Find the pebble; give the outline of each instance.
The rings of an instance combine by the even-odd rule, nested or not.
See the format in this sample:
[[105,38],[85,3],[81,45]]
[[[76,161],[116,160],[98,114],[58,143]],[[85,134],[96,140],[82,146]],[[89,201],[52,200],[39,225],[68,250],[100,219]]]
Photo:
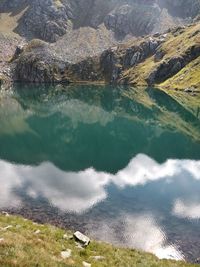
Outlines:
[[84,261],[82,263],[84,267],[91,267],[91,264]]
[[41,232],[39,229],[34,232],[36,234],[40,234]]
[[98,261],[105,260],[105,257],[103,256],[93,256],[89,257],[91,258]]
[[13,227],[12,225],[9,225],[1,229],[4,230],[5,230],[5,231]]
[[73,236],[72,235],[64,234],[63,237],[63,239],[67,239],[68,240],[73,238]]
[[71,257],[72,251],[69,249],[65,250],[67,251],[62,251],[61,253],[61,257],[64,259],[66,259],[70,257]]

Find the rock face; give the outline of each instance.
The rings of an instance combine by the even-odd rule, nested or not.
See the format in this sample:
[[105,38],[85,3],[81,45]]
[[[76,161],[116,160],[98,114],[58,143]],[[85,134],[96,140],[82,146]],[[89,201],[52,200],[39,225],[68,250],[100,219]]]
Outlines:
[[[76,29],[84,27],[89,27],[96,29],[101,25],[105,26],[107,31],[111,30],[117,39],[122,39],[127,35],[139,36],[151,33],[159,22],[163,8],[167,11],[173,25],[178,23],[177,17],[182,19],[193,18],[200,13],[200,0],[140,0],[57,0],[2,0],[0,4],[0,13],[12,13],[13,18],[17,13],[24,12],[17,22],[18,24],[14,31],[29,39],[38,38],[50,42],[54,42],[67,33]],[[169,22],[165,21],[165,25]]]
[[120,79],[122,71],[138,64],[148,57],[154,54],[157,48],[161,43],[163,41],[162,38],[156,37],[154,38],[150,37],[136,45],[135,44],[126,48],[126,47],[121,46],[121,47],[112,48],[104,52],[101,56],[101,67],[103,71],[106,81],[110,83],[116,83]]
[[[142,41],[127,45],[115,47],[104,52],[101,56],[101,66],[106,82],[113,83],[141,85],[143,86],[150,85],[161,84],[180,72],[194,61],[195,73],[193,73],[191,77],[187,77],[190,81],[189,86],[198,87],[200,83],[200,77],[197,70],[199,65],[200,59],[200,23],[198,23],[187,27],[177,28],[170,31],[166,34],[156,34],[151,37],[145,38]],[[190,72],[185,70],[184,74],[180,74],[180,79],[184,79],[185,75],[191,75]]]
[[[75,63],[60,59],[52,50],[52,46],[40,40],[33,40],[26,46],[22,50],[22,51],[12,63],[13,75],[13,79],[18,81],[39,82],[62,83],[67,83],[80,81],[99,82],[104,82],[112,84],[130,84],[146,86],[147,85],[161,84],[178,73],[192,62],[200,58],[200,22],[186,27],[178,27],[164,34],[156,34],[128,42],[108,49],[96,56],[87,58]],[[195,81],[198,85],[198,76]],[[190,85],[195,88],[195,83]],[[197,66],[198,62],[194,65]]]
[[68,20],[70,19],[70,8],[68,4],[62,5],[60,1],[48,0],[12,0],[14,1],[3,0],[0,5],[0,10],[3,12],[12,12],[14,17],[16,10],[22,11],[23,10],[25,11],[22,17],[20,18],[19,23],[15,30],[17,32],[21,35],[29,39],[38,38],[49,42],[53,42],[57,40],[59,36],[61,36],[65,34],[67,27]]
[[45,82],[49,83],[56,82],[69,82],[65,79],[65,75],[64,71],[66,67],[66,63],[52,56],[48,48],[48,44],[40,40],[34,39],[26,46],[24,48],[22,52],[14,62],[13,67],[13,78],[15,81],[36,82]]
[[164,7],[168,9],[169,13],[171,13],[173,16],[184,17],[182,18],[191,17],[193,18],[199,14],[200,8],[200,1],[198,0],[159,0],[159,3],[161,7]]
[[131,34],[138,36],[144,35],[149,33],[152,32],[160,14],[160,9],[158,5],[151,5],[150,1],[148,5],[136,3],[134,3],[126,4],[118,6],[111,12],[106,16],[104,22],[108,29],[111,29],[115,33],[117,38],[123,39],[126,35]]
[[[150,85],[162,83],[178,73],[199,56],[199,41],[200,32],[198,18],[195,19],[196,26],[183,27],[184,23],[192,22],[196,15],[200,14],[200,0],[96,0],[1,0],[0,5],[0,13],[4,14],[3,20],[0,15],[0,23],[7,27],[6,18],[12,18],[15,27],[9,34],[13,41],[6,41],[0,36],[0,72],[0,76],[10,77],[15,81],[59,83],[67,83],[77,81],[89,81],[126,84],[130,83],[136,85]],[[167,30],[169,26],[179,25],[175,29]],[[173,46],[178,48],[173,50]]]

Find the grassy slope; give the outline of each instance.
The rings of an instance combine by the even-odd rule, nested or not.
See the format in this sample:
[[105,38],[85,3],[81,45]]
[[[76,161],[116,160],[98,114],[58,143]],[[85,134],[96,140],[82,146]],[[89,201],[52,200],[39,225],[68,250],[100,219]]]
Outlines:
[[[160,63],[169,59],[170,58],[183,55],[187,49],[194,45],[194,44],[200,46],[200,22],[198,24],[185,28],[182,33],[178,34],[169,33],[165,42],[161,45],[160,50],[164,52],[164,56],[162,60],[157,62],[154,61],[154,56],[148,58],[144,61],[136,66],[124,71],[123,78],[127,78],[131,84],[138,85],[147,85],[146,79],[149,75]],[[166,87],[170,86],[174,88],[184,88],[187,86],[192,86],[200,87],[200,70],[199,66],[200,59],[198,58],[197,60],[192,62],[188,65],[175,76],[165,82],[165,83],[161,84],[162,87]],[[187,74],[182,80],[183,74]]]
[[[92,241],[86,249],[81,249],[77,247],[73,239],[65,238],[62,236],[67,232],[61,229],[48,225],[40,225],[24,219],[20,217],[8,216],[0,215],[0,266],[6,267],[11,266],[18,266],[22,267],[29,266],[46,266],[50,267],[63,266],[83,266],[83,261],[90,263],[95,267],[102,266],[111,266],[128,267],[132,266],[149,267],[191,267],[196,265],[180,262],[165,260],[159,260],[154,256],[150,254],[129,249],[116,248],[108,244]],[[60,252],[67,249],[71,249],[72,253],[71,257],[67,259],[62,259]],[[102,260],[96,260],[90,257],[93,256],[102,256],[106,258]],[[13,226],[6,230],[4,228],[10,225]],[[68,231],[66,235],[70,236],[72,234]],[[35,232],[40,229],[40,234]]]
[[[169,58],[183,55],[188,48],[194,45],[200,46],[200,23],[189,26],[181,33],[176,35],[176,34],[169,33],[165,42],[161,45],[160,50],[162,50],[165,55],[161,61],[155,62],[154,60],[154,56],[151,56],[141,63],[134,67],[124,71],[123,78],[128,79],[129,83],[135,86],[147,86],[146,79],[149,75],[161,62],[169,59]],[[200,57],[199,57],[188,64],[180,71],[174,76],[164,82],[160,84],[156,84],[155,86],[163,90],[183,106],[194,114],[196,114],[200,107]],[[182,92],[187,88],[194,88],[194,93]]]
[[197,59],[193,61],[185,67],[177,74],[173,77],[161,84],[161,86],[165,88],[170,89],[170,87],[176,88],[182,90],[180,89],[186,88],[193,87],[200,91],[200,57],[197,58]]

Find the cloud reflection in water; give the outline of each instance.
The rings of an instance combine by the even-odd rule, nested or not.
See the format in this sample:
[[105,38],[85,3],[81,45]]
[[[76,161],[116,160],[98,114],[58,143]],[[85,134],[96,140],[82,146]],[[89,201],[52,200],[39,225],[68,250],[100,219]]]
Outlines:
[[189,203],[185,202],[180,199],[177,199],[175,202],[173,209],[173,214],[181,218],[196,219],[200,219],[200,201],[199,203],[195,202],[193,203]]
[[[0,208],[4,208],[15,207],[20,204],[20,196],[14,192],[18,188],[22,188],[25,183],[28,196],[36,198],[41,195],[54,206],[65,212],[76,213],[80,215],[107,199],[108,195],[107,186],[113,183],[120,191],[126,187],[136,188],[138,186],[142,186],[162,180],[169,184],[174,180],[183,178],[183,187],[185,177],[199,181],[200,179],[200,161],[186,160],[169,160],[162,164],[159,164],[144,154],[140,154],[132,159],[129,165],[114,175],[109,173],[101,172],[96,171],[92,168],[77,172],[65,172],[59,169],[49,162],[44,163],[38,166],[33,166],[15,165],[4,161],[0,161],[0,180],[1,184],[0,191]],[[134,247],[152,252],[161,258],[171,258],[182,259],[182,255],[175,246],[167,245],[166,237],[164,231],[157,221],[155,216],[151,215],[151,210],[145,213],[141,210],[140,214],[127,212],[121,209],[115,220],[110,218],[109,222],[104,221],[95,228],[95,236],[99,236],[102,239],[115,243],[117,237],[115,232],[117,227],[121,226],[123,236],[126,240],[126,245],[130,247]],[[193,219],[200,218],[200,196],[197,196],[195,203],[191,202],[186,202],[180,198],[174,199],[174,205],[171,212],[174,216]]]
[[[163,258],[180,260],[185,259],[183,255],[178,249],[175,245],[168,245],[166,236],[164,232],[158,224],[153,216],[147,214],[143,215],[135,214],[124,214],[116,219],[118,220],[109,220],[109,222],[99,223],[98,227],[91,233],[98,239],[107,241],[118,245],[120,239],[122,244],[124,240],[127,247],[134,248],[146,251],[155,254],[158,258],[163,259]],[[116,230],[120,227],[119,226],[123,229],[122,236],[118,236],[121,231]]]

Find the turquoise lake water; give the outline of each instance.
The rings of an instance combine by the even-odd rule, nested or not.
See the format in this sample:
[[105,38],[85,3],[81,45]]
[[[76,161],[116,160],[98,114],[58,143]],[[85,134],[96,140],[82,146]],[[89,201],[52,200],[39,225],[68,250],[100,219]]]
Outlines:
[[200,237],[200,120],[197,115],[164,93],[154,88],[140,89],[121,87],[80,85],[76,86],[54,86],[16,85],[14,89],[0,93],[0,209],[23,215],[39,222],[48,222],[64,227],[82,231],[95,238],[113,243],[118,245],[142,249],[153,253],[162,258],[186,259],[192,261],[199,257]]

